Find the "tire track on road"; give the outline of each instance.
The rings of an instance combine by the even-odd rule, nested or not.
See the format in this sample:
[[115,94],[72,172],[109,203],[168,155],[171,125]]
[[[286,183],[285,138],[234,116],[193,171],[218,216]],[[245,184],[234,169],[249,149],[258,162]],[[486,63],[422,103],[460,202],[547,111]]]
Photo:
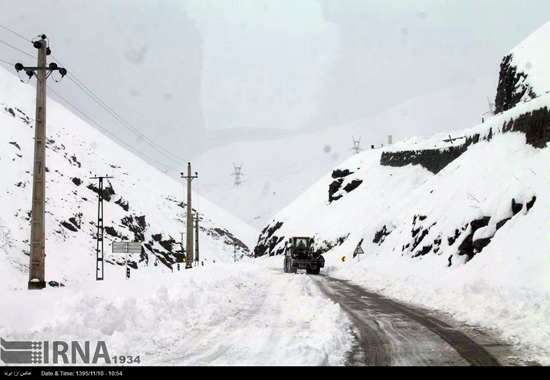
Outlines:
[[394,301],[343,280],[320,276],[314,280],[327,297],[340,304],[343,309],[350,317],[356,328],[355,334],[358,340],[356,346],[348,355],[348,365],[454,365],[497,366],[501,365],[487,350],[464,333],[444,322],[430,315],[428,311]]

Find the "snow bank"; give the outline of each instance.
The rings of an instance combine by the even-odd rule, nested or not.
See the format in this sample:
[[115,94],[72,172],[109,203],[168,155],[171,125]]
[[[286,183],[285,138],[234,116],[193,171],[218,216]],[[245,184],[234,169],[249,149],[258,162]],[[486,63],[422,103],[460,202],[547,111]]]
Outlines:
[[[142,275],[136,279],[96,283],[91,286],[74,286],[70,288],[46,289],[39,292],[1,292],[0,309],[11,311],[0,315],[0,336],[7,341],[16,340],[81,342],[90,341],[93,348],[98,341],[104,341],[110,356],[140,356],[140,365],[342,365],[346,351],[351,347],[350,325],[339,306],[318,295],[308,276],[290,276],[272,272],[270,263],[265,267],[255,263],[223,264],[216,263],[207,267],[161,275]],[[29,305],[33,305],[33,313],[29,313]]]

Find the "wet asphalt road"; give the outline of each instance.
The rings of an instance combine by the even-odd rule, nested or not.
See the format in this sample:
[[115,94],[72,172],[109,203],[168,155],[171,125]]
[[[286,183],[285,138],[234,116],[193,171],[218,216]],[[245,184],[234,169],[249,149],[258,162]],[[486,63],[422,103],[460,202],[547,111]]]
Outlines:
[[347,365],[354,366],[478,366],[526,365],[513,360],[518,357],[509,345],[492,338],[479,331],[469,330],[432,311],[405,304],[368,291],[364,288],[345,281],[322,275],[311,277],[327,297],[338,303],[347,314],[354,326],[355,345],[347,357]]

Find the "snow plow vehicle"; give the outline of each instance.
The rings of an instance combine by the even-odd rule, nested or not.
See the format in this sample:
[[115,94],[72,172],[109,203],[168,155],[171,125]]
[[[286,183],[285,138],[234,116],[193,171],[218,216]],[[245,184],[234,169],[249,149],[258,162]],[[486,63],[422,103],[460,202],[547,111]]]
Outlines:
[[306,237],[291,237],[285,244],[284,273],[296,273],[298,269],[305,269],[308,274],[319,274],[322,267],[323,269],[325,262],[324,257],[314,249],[314,242],[312,238]]

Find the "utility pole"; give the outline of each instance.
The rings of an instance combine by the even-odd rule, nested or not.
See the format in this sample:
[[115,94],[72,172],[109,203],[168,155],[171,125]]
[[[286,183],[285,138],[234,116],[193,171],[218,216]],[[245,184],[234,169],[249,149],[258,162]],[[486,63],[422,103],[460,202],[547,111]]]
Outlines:
[[242,162],[240,167],[238,167],[233,163],[234,168],[235,172],[231,174],[235,176],[235,179],[234,186],[238,186],[241,184],[241,180],[240,176],[245,174],[241,173],[242,166]]
[[236,243],[234,243],[234,262],[236,262]]
[[356,154],[364,150],[360,148],[360,141],[361,137],[360,136],[359,140],[355,140],[355,139],[352,135],[354,146],[349,150],[354,150],[355,155]]
[[187,180],[187,236],[187,240],[186,269],[192,268],[193,254],[193,223],[191,201],[191,183],[194,178],[198,178],[198,171],[195,176],[191,176],[191,165],[192,164],[188,163],[188,174],[186,177],[182,171],[181,177]]
[[30,80],[35,74],[37,79],[36,103],[35,136],[32,200],[30,246],[30,257],[28,289],[42,289],[46,287],[45,276],[45,195],[46,185],[45,170],[46,166],[45,162],[46,158],[45,146],[46,140],[46,88],[46,81],[53,71],[58,70],[63,78],[67,73],[66,69],[60,68],[53,62],[47,67],[47,55],[52,54],[44,34],[31,41],[38,52],[37,67],[26,67],[19,63],[14,65],[18,73],[24,69]]
[[104,247],[103,234],[104,230],[103,217],[103,199],[102,195],[103,189],[103,179],[110,179],[114,177],[107,176],[100,176],[90,177],[90,179],[99,179],[98,200],[98,220],[97,225],[96,248],[96,281],[100,281],[104,279]]
[[186,254],[184,246],[184,232],[180,232],[181,238],[181,243],[180,243],[182,250],[183,253],[186,257]]
[[199,216],[198,209],[196,214],[195,231],[195,247],[196,249],[195,254],[195,258],[196,266],[198,266],[199,260]]

